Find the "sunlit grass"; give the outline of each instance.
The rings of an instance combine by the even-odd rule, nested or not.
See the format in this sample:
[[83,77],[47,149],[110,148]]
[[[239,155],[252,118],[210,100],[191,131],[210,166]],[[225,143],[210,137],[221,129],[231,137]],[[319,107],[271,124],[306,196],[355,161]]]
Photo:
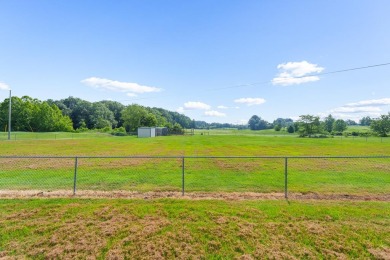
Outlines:
[[[28,156],[33,155],[56,156],[131,156],[135,155],[158,156],[346,156],[390,155],[390,142],[381,142],[380,137],[370,140],[346,138],[342,139],[333,138],[317,139],[290,137],[221,135],[221,136],[196,135],[194,136],[175,136],[148,138],[124,137],[82,138],[55,140],[36,140],[2,141],[0,145],[2,155]],[[389,159],[289,159],[288,168],[289,191],[296,192],[346,193],[350,194],[371,193],[390,193]],[[180,191],[182,187],[182,159],[138,159],[78,158],[77,189],[106,190],[166,191]],[[247,191],[256,192],[284,192],[284,158],[266,159],[206,159],[186,158],[185,163],[185,191],[228,192],[236,191],[241,192]],[[63,159],[12,159],[0,158],[1,189],[42,189],[46,190],[59,189],[74,189],[75,158]]]
[[137,259],[142,257],[153,258],[157,255],[167,259],[180,258],[230,259],[243,257],[257,259],[293,257],[301,259],[346,258],[374,258],[379,259],[389,252],[390,215],[390,204],[386,202],[347,202],[309,201],[305,202],[291,201],[220,201],[216,200],[194,201],[169,199],[159,200],[116,200],[49,199],[36,199],[32,200],[0,200],[0,257],[45,259],[46,258],[85,258],[93,256],[97,258],[120,258]]

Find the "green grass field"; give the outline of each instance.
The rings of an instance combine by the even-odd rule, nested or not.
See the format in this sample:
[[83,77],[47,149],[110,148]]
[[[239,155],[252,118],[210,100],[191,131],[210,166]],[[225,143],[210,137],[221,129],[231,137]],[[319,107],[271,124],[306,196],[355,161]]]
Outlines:
[[90,257],[98,259],[264,259],[386,259],[390,252],[390,218],[390,204],[385,202],[294,201],[235,201],[201,200],[195,201],[168,199],[151,200],[63,199],[32,199],[28,200],[0,200],[0,258],[21,259],[27,258],[36,259],[84,259]]
[[[390,155],[390,142],[375,138],[370,140],[346,138],[342,139],[331,138],[323,139],[298,138],[294,136],[257,136],[215,135],[173,136],[144,139],[133,137],[96,137],[92,135],[87,138],[76,137],[72,139],[48,140],[21,140],[0,142],[2,155],[27,156],[182,156],[359,156]],[[355,159],[344,159],[296,158],[288,160],[288,188],[290,192],[342,193],[347,194],[390,194],[390,158],[372,159],[365,158]],[[164,159],[112,158],[80,158],[78,162],[77,183],[77,190],[110,190],[147,191],[182,191],[182,160],[173,158]],[[233,159],[215,158],[191,158],[185,160],[185,190],[190,192],[194,191],[217,192],[284,192],[284,158],[237,158]],[[75,158],[33,159],[0,158],[2,179],[0,189],[17,190],[44,190],[73,189]]]
[[[388,201],[292,200],[279,200],[173,199],[89,199],[75,198],[0,199],[0,258],[11,259],[82,259],[90,257],[98,259],[309,259],[386,259],[390,253],[390,205]],[[36,139],[27,134],[25,139],[0,142],[0,155],[5,156],[165,156],[359,156],[390,155],[390,141],[377,138],[351,138],[303,139],[292,136],[222,134],[218,135],[171,136],[146,139],[98,135],[94,134],[77,134],[65,139],[42,138]],[[296,158],[288,160],[289,192],[294,193],[304,193],[364,195],[377,195],[386,196],[390,195],[389,159],[325,159],[321,158],[311,159]],[[77,190],[110,191],[119,190],[134,191],[181,191],[182,159],[80,158],[78,162]],[[185,161],[185,187],[188,192],[222,193],[239,192],[284,192],[284,158],[252,159],[192,158]],[[73,190],[75,158],[2,158],[0,160],[0,191],[13,190]]]

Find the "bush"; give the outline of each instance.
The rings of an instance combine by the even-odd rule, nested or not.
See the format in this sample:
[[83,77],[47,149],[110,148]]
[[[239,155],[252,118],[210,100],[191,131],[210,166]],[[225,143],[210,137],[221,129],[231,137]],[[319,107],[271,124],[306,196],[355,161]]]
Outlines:
[[292,126],[294,125],[290,125],[287,129],[287,132],[290,133],[294,133],[295,131],[294,127]]
[[367,137],[371,136],[371,133],[369,132],[363,132],[359,133],[359,136],[363,137]]
[[184,133],[184,131],[180,124],[176,123],[175,123],[171,129],[169,129],[170,134],[177,135],[183,135]]
[[124,127],[118,127],[120,128],[116,128],[111,131],[111,135],[118,136],[126,136],[127,134],[127,133]]
[[107,126],[105,127],[97,130],[100,132],[107,133],[111,131],[113,129],[111,127]]
[[76,133],[81,133],[89,131],[89,129],[85,127],[83,127],[83,126],[75,130]]
[[349,132],[343,132],[343,136],[346,137],[352,136],[351,135],[351,133]]
[[359,132],[353,131],[351,133],[352,136],[359,136]]

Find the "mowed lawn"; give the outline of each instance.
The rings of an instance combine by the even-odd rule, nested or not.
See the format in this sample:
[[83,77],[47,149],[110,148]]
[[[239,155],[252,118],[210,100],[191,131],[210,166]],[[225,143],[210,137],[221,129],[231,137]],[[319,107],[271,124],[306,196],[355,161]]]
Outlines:
[[[0,199],[0,258],[13,259],[237,259],[386,259],[390,254],[390,203],[384,201],[292,200],[249,200],[131,199],[84,199],[72,198]],[[193,136],[177,136],[140,139],[133,137],[111,137],[40,140],[0,141],[1,156],[129,156],[133,155],[164,156],[355,156],[390,155],[390,143],[379,138],[366,139],[303,139],[290,136],[244,136],[226,135],[220,136],[197,135]],[[356,194],[390,194],[389,159],[289,159],[289,192],[304,192]],[[79,158],[77,190],[181,191],[182,159],[114,159]],[[186,159],[185,164],[185,187],[187,191],[224,192],[282,192],[284,188],[284,159]],[[1,158],[0,169],[1,178],[0,190],[13,189],[25,190],[34,189],[45,191],[58,189],[73,190],[75,158],[37,159],[20,159]]]
[[[334,138],[320,139],[298,138],[294,136],[255,136],[217,135],[173,136],[141,139],[134,137],[103,137],[95,138],[92,134],[90,138],[80,138],[56,140],[21,140],[0,142],[1,154],[9,156],[187,156],[359,156],[390,155],[390,139],[370,138],[366,142],[365,138]],[[296,158],[288,160],[288,188],[290,192],[302,192],[360,194],[390,194],[390,159],[346,159]],[[79,158],[78,163],[77,181],[76,185],[78,190],[112,190],[149,191],[182,191],[182,160],[178,158],[155,159],[151,158]],[[191,158],[185,160],[185,191],[223,192],[284,192],[285,164],[284,158],[263,158],[259,159],[243,158],[226,159],[222,158]],[[2,180],[0,190],[54,190],[61,189],[70,190],[74,188],[74,158],[34,159],[20,159],[0,158],[1,164],[0,171]]]
[[390,138],[369,137],[367,140],[361,137],[357,138],[348,137],[322,138],[299,138],[295,135],[236,135],[232,134],[216,135],[173,136],[150,138],[138,138],[133,136],[121,137],[114,137],[92,134],[73,134],[75,138],[61,139],[35,139],[0,141],[0,155],[47,155],[70,156],[127,156],[131,155],[170,156],[208,156],[212,155],[221,156],[331,156],[390,155]]
[[203,259],[343,259],[386,259],[390,253],[390,204],[385,202],[296,201],[237,201],[161,199],[157,200],[89,199],[31,199],[19,200],[0,200],[0,258],[21,259],[29,258],[36,259]]

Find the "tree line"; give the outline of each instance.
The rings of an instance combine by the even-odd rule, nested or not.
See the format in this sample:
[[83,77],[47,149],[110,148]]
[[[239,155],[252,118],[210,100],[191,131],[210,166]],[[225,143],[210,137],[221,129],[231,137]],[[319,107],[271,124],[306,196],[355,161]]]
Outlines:
[[[356,121],[350,120],[335,119],[332,115],[328,115],[321,122],[320,117],[312,115],[301,115],[295,123],[292,119],[286,118],[279,118],[270,123],[256,115],[254,115],[248,120],[248,127],[252,130],[274,129],[279,132],[282,128],[286,128],[287,132],[292,133],[297,132],[302,137],[313,136],[340,135],[342,135],[349,125],[357,125]],[[390,128],[390,113],[387,115],[382,115],[378,118],[373,119],[368,116],[363,118],[358,122],[363,126],[370,126],[371,130],[376,134],[383,137],[389,136]],[[359,133],[352,132],[352,135],[358,135]]]
[[[139,126],[157,126],[168,127],[172,133],[181,133],[183,128],[190,128],[194,122],[188,117],[179,113],[166,110],[161,108],[147,107],[135,104],[126,106],[116,101],[108,101],[90,102],[79,98],[71,97],[59,100],[50,100],[43,101],[26,96],[20,98],[15,96],[12,99],[11,127],[13,131],[49,132],[52,131],[83,131],[91,129],[95,129],[116,130],[116,132],[135,132]],[[8,129],[8,112],[9,100],[7,97],[0,105],[0,128],[5,130]]]
[[[300,136],[308,136],[328,134],[340,134],[347,129],[348,125],[357,125],[355,121],[349,120],[335,119],[331,114],[321,121],[318,116],[308,115],[303,115],[295,122],[289,118],[278,118],[271,123],[254,114],[249,120],[248,124],[240,125],[224,123],[209,123],[202,121],[196,121],[182,114],[161,108],[149,107],[133,104],[127,106],[115,101],[107,101],[91,102],[74,97],[58,100],[51,99],[43,101],[27,96],[22,97],[12,97],[12,108],[11,123],[13,131],[49,132],[54,131],[82,131],[92,129],[104,129],[118,134],[122,133],[135,132],[139,126],[161,126],[169,128],[172,133],[182,133],[184,128],[210,129],[215,128],[234,128],[243,129],[248,128],[252,130],[274,129],[279,132],[283,127],[290,133],[298,132]],[[359,123],[370,127],[373,132],[380,136],[387,136],[390,131],[390,113],[377,118],[363,117]],[[9,99],[5,99],[0,105],[0,129],[8,130],[8,109]]]

